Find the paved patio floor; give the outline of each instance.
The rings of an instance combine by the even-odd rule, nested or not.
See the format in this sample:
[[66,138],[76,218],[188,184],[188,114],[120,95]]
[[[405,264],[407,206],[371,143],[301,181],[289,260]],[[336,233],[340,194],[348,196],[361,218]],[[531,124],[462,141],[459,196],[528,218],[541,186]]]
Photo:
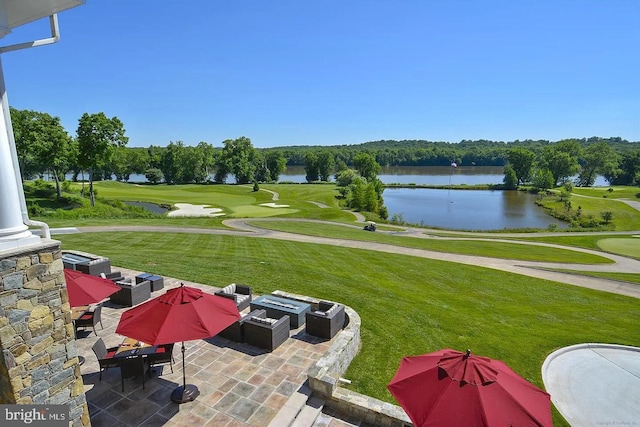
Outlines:
[[[182,357],[180,342],[174,346],[173,374],[169,365],[154,367],[150,378],[146,376],[144,390],[141,378],[125,379],[122,392],[119,368],[112,368],[104,371],[100,382],[98,362],[90,347],[101,337],[107,347],[116,346],[125,338],[114,333],[124,308],[107,302],[103,307],[102,318],[104,329],[97,328],[98,337],[89,329],[79,332],[77,342],[78,352],[86,359],[81,368],[92,423],[94,427],[168,426],[263,427],[270,423],[292,394],[302,387],[307,379],[306,370],[325,353],[331,342],[306,335],[303,327],[290,331],[290,339],[271,353],[252,346],[217,337],[201,340],[185,342],[186,383],[196,385],[201,393],[195,401],[179,405],[170,400],[171,391],[183,383]],[[315,425],[333,427],[362,425],[358,420],[344,419],[330,410],[325,410],[318,418]],[[178,280],[165,278],[165,289],[151,294],[155,297],[180,284]],[[216,288],[184,281],[185,285],[202,288],[212,293]],[[126,277],[134,277],[138,272],[120,269]]]

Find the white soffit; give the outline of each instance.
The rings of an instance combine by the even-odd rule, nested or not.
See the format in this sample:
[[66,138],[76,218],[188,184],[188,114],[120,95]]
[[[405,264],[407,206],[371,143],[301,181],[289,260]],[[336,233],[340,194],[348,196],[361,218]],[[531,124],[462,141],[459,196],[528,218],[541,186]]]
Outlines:
[[0,0],[0,38],[10,33],[13,28],[20,26],[65,10],[85,3],[85,0]]

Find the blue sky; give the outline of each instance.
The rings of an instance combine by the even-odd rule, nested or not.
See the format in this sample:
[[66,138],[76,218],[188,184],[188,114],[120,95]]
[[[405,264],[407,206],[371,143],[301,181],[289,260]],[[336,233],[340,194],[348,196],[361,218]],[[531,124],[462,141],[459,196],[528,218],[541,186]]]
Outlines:
[[[102,112],[123,120],[131,146],[167,145],[172,140],[194,145],[203,140],[219,147],[223,140],[246,136],[258,147],[351,144],[383,139],[419,139],[454,142],[464,139],[514,140],[601,136],[616,136],[640,142],[640,0],[538,0],[532,1],[378,0],[237,0],[231,1],[87,0],[86,4],[59,14],[61,38],[58,44],[3,54],[2,61],[10,105],[59,115],[65,128],[74,136],[81,114]],[[1,41],[3,45],[49,36],[47,18],[17,29]]]

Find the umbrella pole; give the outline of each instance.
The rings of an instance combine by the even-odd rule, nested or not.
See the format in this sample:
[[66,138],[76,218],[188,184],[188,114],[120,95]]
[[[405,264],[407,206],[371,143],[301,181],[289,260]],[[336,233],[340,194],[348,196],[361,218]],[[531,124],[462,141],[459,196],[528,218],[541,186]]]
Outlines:
[[194,400],[200,394],[199,390],[195,385],[191,384],[186,384],[185,354],[185,346],[183,341],[181,349],[183,358],[182,364],[183,370],[183,386],[179,386],[172,392],[171,399],[173,402],[181,404],[189,402]]

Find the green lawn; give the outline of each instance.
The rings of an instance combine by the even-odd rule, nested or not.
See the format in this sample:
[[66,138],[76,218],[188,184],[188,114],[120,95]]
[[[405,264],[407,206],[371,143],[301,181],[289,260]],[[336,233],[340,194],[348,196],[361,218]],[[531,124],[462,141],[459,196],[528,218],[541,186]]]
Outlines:
[[[613,198],[593,197],[589,195],[597,193],[598,189],[580,189],[580,191],[574,191],[569,200],[571,204],[571,215],[574,215],[580,206],[583,218],[590,215],[599,220],[602,212],[609,211],[613,213],[613,217],[611,223],[615,231],[627,231],[640,230],[640,212],[624,203]],[[557,209],[559,212],[564,210],[564,201],[560,201],[559,198],[547,198],[543,205],[548,208]],[[609,194],[601,191],[601,194]],[[637,200],[634,195],[634,200]]]
[[602,272],[588,272],[576,270],[554,269],[551,271],[555,271],[587,276],[596,277],[625,282],[640,284],[640,273],[636,274],[630,273],[624,273]]
[[[520,237],[516,240],[551,243],[562,245],[579,247],[607,252],[618,253],[627,256],[640,259],[640,252],[637,248],[640,242],[640,238],[636,238],[629,235],[618,235],[610,234],[608,235],[576,235],[529,237]],[[607,241],[615,239],[615,243],[614,247],[618,252],[609,249],[606,244],[598,243]],[[618,248],[621,246],[631,249],[624,252],[620,253]],[[496,239],[501,236],[495,236]]]
[[[603,342],[639,346],[640,300],[479,267],[356,249],[244,237],[164,233],[85,233],[58,236],[63,248],[85,251],[109,257],[114,265],[175,277],[220,287],[232,282],[242,282],[253,286],[255,294],[267,293],[277,289],[345,303],[355,309],[362,318],[362,349],[344,376],[352,381],[351,389],[395,404],[385,386],[393,376],[402,356],[427,353],[445,347],[463,350],[470,348],[475,353],[503,360],[522,376],[542,388],[541,365],[547,355],[558,348],[584,342]],[[554,409],[555,426],[568,425]]]
[[359,226],[355,227],[300,221],[279,221],[258,220],[249,222],[252,225],[268,229],[324,237],[368,241],[442,252],[498,258],[534,261],[575,263],[584,264],[613,263],[613,261],[600,256],[573,251],[569,249],[562,249],[543,246],[536,246],[520,244],[474,240],[454,240],[421,238],[389,235],[378,232],[373,233],[364,231]]
[[[609,187],[600,187],[592,188],[574,187],[573,193],[586,196],[603,198],[616,199],[622,198],[640,201],[637,194],[640,194],[640,187],[626,186],[613,186]],[[609,191],[610,188],[614,191]]]
[[[335,185],[276,184],[265,184],[260,186],[260,191],[254,192],[252,185],[151,185],[129,184],[111,181],[93,183],[100,198],[128,201],[142,201],[160,204],[189,203],[221,208],[226,215],[222,218],[268,217],[279,216],[321,219],[344,222],[353,222],[355,218],[353,214],[340,210],[335,197],[337,191]],[[273,203],[289,206],[282,208],[259,206],[264,203]],[[273,200],[274,195],[267,190],[278,193],[278,200]],[[320,203],[328,207],[322,208],[312,202]],[[72,186],[79,190],[80,184],[76,183]]]

